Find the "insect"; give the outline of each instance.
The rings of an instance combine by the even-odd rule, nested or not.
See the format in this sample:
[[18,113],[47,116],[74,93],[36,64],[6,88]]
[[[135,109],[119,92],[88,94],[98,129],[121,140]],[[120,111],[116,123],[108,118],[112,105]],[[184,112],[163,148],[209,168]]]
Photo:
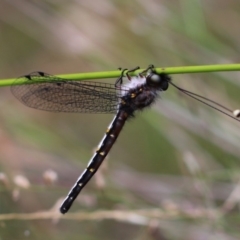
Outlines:
[[[84,187],[96,172],[112,147],[127,120],[133,117],[135,112],[150,106],[155,102],[160,93],[167,90],[170,84],[183,93],[221,112],[238,121],[237,117],[240,117],[240,110],[233,111],[233,116],[225,112],[232,112],[231,110],[216,102],[204,97],[179,87],[172,82],[170,76],[164,73],[158,74],[155,70],[152,64],[147,69],[135,76],[131,77],[130,73],[140,68],[137,67],[130,70],[124,69],[115,84],[111,84],[88,81],[84,81],[80,82],[61,78],[41,72],[35,72],[17,79],[15,83],[11,86],[11,90],[14,96],[27,106],[38,109],[56,112],[102,113],[117,113],[108,128],[94,155],[89,162],[87,167],[77,180],[60,207],[60,212],[64,214],[68,211],[78,195]],[[125,84],[122,83],[125,75],[129,81]],[[17,85],[20,80],[24,84]]]

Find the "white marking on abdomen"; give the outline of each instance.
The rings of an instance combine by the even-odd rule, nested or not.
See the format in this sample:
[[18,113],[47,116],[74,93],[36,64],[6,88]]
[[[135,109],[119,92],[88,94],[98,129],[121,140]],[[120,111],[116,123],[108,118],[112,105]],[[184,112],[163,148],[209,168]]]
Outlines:
[[92,159],[94,159],[97,154],[99,154],[103,156],[102,154],[98,152],[100,149],[104,141],[108,135],[108,132],[112,129],[112,125],[116,118],[117,114],[116,115],[113,119],[111,123],[109,125],[107,129],[108,129],[104,136],[98,145],[97,150],[97,151],[92,157],[89,161],[87,167],[88,168],[92,161]]

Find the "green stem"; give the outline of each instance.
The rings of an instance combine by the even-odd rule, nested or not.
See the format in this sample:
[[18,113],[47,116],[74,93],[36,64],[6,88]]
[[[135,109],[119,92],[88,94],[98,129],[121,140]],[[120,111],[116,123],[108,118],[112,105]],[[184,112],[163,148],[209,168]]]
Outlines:
[[[212,72],[229,71],[239,71],[240,69],[240,64],[223,64],[221,65],[210,65],[194,66],[176,67],[156,68],[157,73],[177,74],[192,73]],[[97,79],[112,78],[116,78],[120,76],[121,72],[122,71],[118,70],[116,71],[98,72],[80,73],[76,74],[72,74],[58,75],[58,77],[65,78],[71,80],[80,80],[78,81],[84,80]],[[9,86],[13,85],[14,83],[19,84],[19,83],[15,82],[15,79],[4,79],[0,80],[0,87]],[[131,75],[135,75],[140,72],[144,70],[145,69],[138,69],[140,70],[136,70],[133,74],[132,72]]]

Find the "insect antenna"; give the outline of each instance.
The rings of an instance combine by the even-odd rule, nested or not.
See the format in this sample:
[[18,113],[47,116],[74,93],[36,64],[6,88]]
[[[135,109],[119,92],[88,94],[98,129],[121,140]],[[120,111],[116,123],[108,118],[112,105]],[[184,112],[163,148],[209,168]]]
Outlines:
[[[212,100],[200,95],[187,90],[177,86],[173,82],[169,81],[169,83],[181,92],[194,99],[214,109],[219,112],[223,113],[223,114],[228,116],[231,118],[235,119],[235,120],[240,122],[240,119],[238,119],[240,116],[240,109],[232,110]],[[232,114],[229,114],[230,112]],[[229,113],[227,113],[228,111]],[[211,103],[213,104],[210,104]],[[225,110],[222,110],[223,109]]]

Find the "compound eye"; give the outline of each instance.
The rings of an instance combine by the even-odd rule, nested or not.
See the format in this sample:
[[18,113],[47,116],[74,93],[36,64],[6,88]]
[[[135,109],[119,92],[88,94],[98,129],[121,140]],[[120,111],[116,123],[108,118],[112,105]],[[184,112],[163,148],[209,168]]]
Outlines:
[[158,75],[153,73],[148,75],[146,80],[148,85],[152,86],[156,86],[160,85],[161,79],[162,78]]
[[161,81],[161,77],[159,75],[155,74],[151,74],[149,77],[149,83],[152,84],[150,83],[155,84],[159,84]]
[[163,81],[161,84],[161,88],[164,92],[165,91],[168,89],[169,85],[168,81]]
[[168,89],[168,81],[162,76],[158,74],[153,73],[147,76],[147,84],[150,86],[159,88],[163,90],[164,91]]

